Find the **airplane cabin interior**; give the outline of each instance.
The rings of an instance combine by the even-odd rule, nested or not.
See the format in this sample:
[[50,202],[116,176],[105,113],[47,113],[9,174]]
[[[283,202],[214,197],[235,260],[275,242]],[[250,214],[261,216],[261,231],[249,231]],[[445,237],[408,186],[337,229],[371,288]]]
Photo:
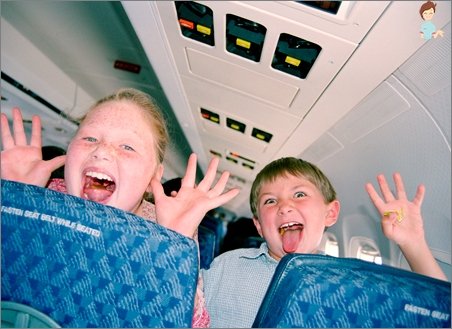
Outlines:
[[[302,158],[318,166],[332,182],[341,205],[339,220],[324,233],[320,247],[329,255],[359,259],[411,270],[398,246],[385,237],[381,229],[381,217],[364,188],[368,181],[377,187],[377,174],[384,174],[394,192],[393,173],[399,172],[402,176],[409,200],[413,199],[419,184],[425,184],[426,192],[421,208],[427,242],[436,260],[450,281],[451,265],[451,1],[438,1],[432,23],[444,33],[429,40],[420,37],[420,28],[424,21],[419,13],[421,1],[86,1],[1,1],[1,70],[2,112],[12,121],[12,107],[21,108],[26,132],[31,133],[31,119],[34,114],[41,116],[43,143],[66,149],[78,126],[71,118],[81,114],[98,99],[119,88],[133,87],[150,94],[160,106],[168,123],[171,141],[165,153],[163,182],[184,176],[189,156],[194,152],[198,158],[198,180],[203,178],[212,157],[219,157],[218,179],[223,171],[231,173],[226,189],[239,188],[239,195],[223,206],[210,212],[201,225],[215,232],[216,247],[206,259],[207,264],[225,249],[221,247],[228,230],[240,236],[242,228],[232,229],[234,223],[244,219],[249,225],[252,215],[249,203],[251,185],[258,172],[268,163],[282,157]],[[250,233],[249,246],[257,246],[262,240]]]

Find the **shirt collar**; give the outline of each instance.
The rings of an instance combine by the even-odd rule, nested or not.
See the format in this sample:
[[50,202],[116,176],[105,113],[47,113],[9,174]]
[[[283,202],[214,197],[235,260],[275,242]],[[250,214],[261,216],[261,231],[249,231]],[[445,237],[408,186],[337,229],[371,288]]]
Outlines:
[[268,257],[266,258],[269,258],[274,259],[269,255],[268,250],[268,246],[266,242],[263,242],[260,246],[259,248],[249,248],[245,250],[247,251],[243,253],[240,257],[242,258],[255,259],[260,257],[263,255]]
[[[277,262],[274,258],[269,255],[268,244],[264,241],[260,246],[259,248],[250,248],[246,250],[248,251],[241,256],[239,257],[243,258],[254,259],[261,257],[262,255],[268,259],[266,260]],[[318,255],[326,255],[324,251],[322,250],[318,250]]]

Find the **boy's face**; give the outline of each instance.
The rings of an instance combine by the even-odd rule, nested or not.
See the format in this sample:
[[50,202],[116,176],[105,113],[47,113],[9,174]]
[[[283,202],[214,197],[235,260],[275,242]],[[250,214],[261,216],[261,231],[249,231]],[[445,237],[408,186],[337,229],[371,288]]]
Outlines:
[[141,199],[145,191],[150,192],[150,182],[155,173],[160,180],[163,170],[162,166],[156,166],[156,153],[154,145],[154,140],[150,125],[141,108],[129,101],[110,101],[99,106],[91,111],[80,126],[78,131],[72,140],[68,148],[65,169],[65,176],[68,193],[77,196],[141,215]]
[[270,255],[278,261],[288,253],[304,253],[308,254],[317,253],[319,244],[321,241],[325,226],[330,226],[336,222],[340,209],[339,202],[335,200],[329,204],[325,204],[323,197],[315,185],[306,179],[287,174],[287,176],[277,178],[274,182],[263,184],[259,194],[257,211],[259,219],[253,219],[260,235],[265,238],[269,248]]

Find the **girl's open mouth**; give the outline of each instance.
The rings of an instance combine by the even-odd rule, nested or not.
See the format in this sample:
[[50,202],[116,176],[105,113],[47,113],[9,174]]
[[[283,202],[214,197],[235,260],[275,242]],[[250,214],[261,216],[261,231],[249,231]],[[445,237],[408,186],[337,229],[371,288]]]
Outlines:
[[83,182],[83,197],[89,200],[99,202],[104,202],[112,195],[116,188],[116,185],[113,179],[109,176],[103,173],[90,171],[85,174]]

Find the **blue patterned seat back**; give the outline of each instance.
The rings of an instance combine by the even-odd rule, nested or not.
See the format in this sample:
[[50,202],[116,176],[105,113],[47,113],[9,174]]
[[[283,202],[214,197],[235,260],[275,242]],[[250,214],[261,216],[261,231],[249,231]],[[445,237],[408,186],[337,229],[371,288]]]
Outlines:
[[411,328],[426,327],[451,327],[451,282],[438,280],[407,271],[387,266],[382,266],[351,258],[339,258],[317,255],[288,254],[280,262],[252,327],[274,328],[279,327],[302,327],[306,328],[323,327],[329,328],[338,327],[385,327],[407,327]]
[[243,248],[260,248],[260,246],[264,241],[265,243],[265,239],[260,237],[247,237],[243,242]]
[[2,300],[25,304],[47,315],[63,327],[191,327],[198,272],[198,252],[196,242],[164,227],[118,209],[34,186],[2,180],[2,232],[2,284]]
[[205,269],[209,269],[210,265],[214,258],[215,249],[216,241],[216,236],[214,232],[208,228],[200,225],[198,228],[198,238],[200,254],[200,268]]
[[215,238],[214,257],[218,256],[220,253],[220,249],[223,238],[226,232],[226,230],[223,222],[221,219],[208,215],[206,215],[201,222],[200,225],[209,229],[215,233]]

